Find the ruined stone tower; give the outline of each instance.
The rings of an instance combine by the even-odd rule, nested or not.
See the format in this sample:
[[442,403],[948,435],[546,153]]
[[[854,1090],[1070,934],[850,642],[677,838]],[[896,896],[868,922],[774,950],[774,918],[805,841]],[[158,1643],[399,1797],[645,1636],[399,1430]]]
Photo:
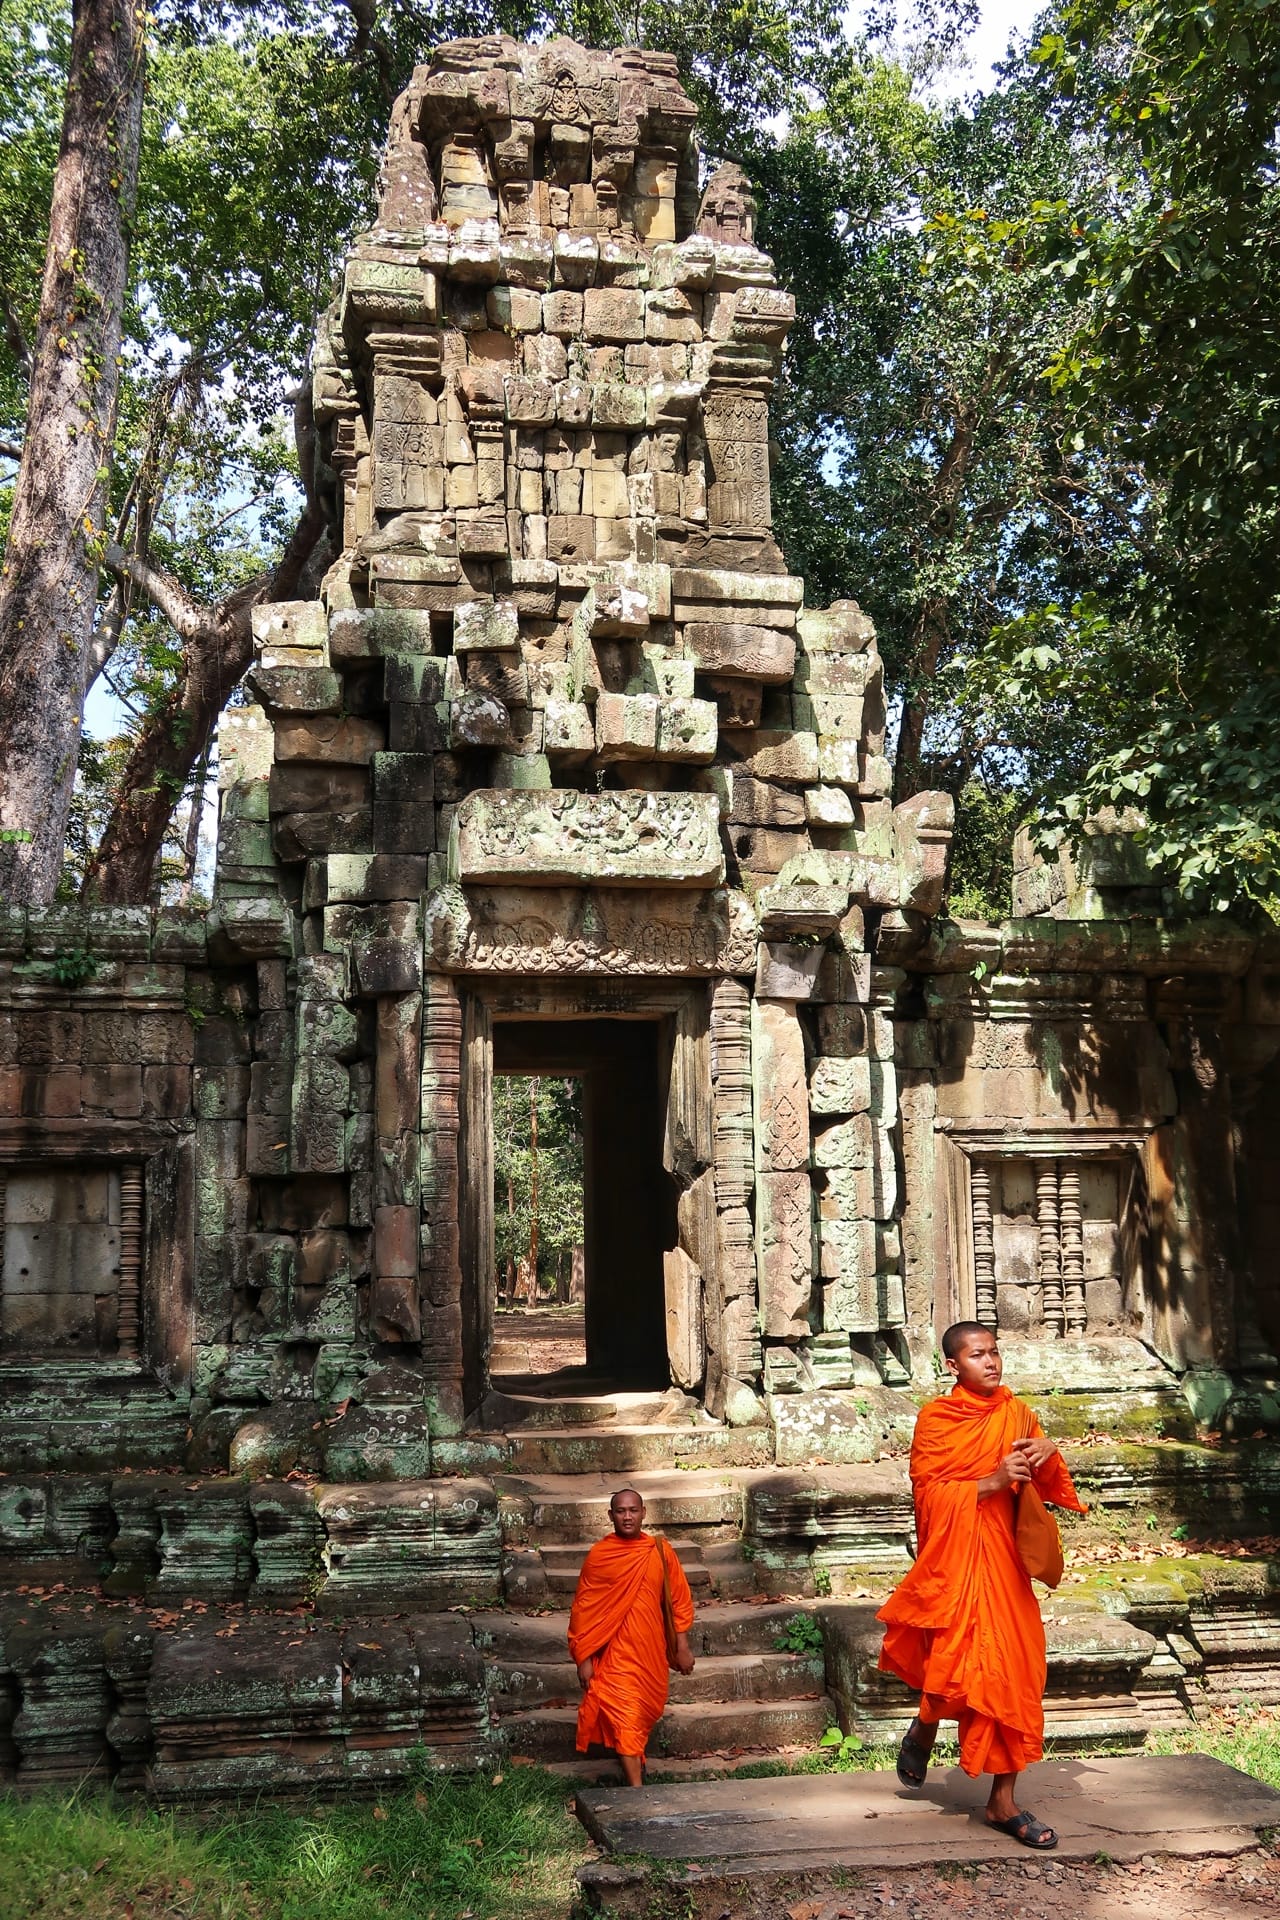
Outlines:
[[[560,1057],[578,1021],[641,1021],[653,1028],[664,1115],[614,1156],[633,1165],[636,1219],[590,1233],[587,1321],[594,1360],[640,1356],[734,1421],[762,1419],[761,1389],[855,1376],[907,1378],[893,1147],[894,1071],[888,1024],[873,1012],[866,909],[932,910],[939,901],[951,805],[936,795],[889,807],[881,674],[870,624],[852,603],[810,612],[772,536],[767,404],[795,306],[754,241],[754,203],[741,171],[725,165],[700,184],[691,108],[668,55],[492,40],[441,47],[397,104],[377,224],[355,244],[315,349],[319,466],[341,551],[318,605],[263,609],[252,685],[274,729],[269,821],[279,871],[248,882],[224,860],[219,891],[280,886],[296,915],[303,951],[299,1004],[376,1014],[373,1112],[353,1112],[346,1049],[298,1035],[288,1117],[266,1119],[246,1171],[261,1181],[325,1174],[350,1194],[338,1266],[356,1277],[365,1336],[421,1364],[437,1425],[450,1430],[483,1401],[492,1225],[488,1085],[507,1021],[541,1021]],[[660,1150],[671,1194],[652,1197]]]

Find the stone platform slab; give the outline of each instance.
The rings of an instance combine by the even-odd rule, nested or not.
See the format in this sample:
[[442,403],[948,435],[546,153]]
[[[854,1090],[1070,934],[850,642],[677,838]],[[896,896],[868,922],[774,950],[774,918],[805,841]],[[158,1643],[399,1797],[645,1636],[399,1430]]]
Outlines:
[[[575,1804],[580,1820],[605,1852],[682,1865],[698,1879],[711,1871],[740,1880],[869,1867],[897,1867],[1030,1859],[1031,1850],[985,1825],[982,1814],[988,1786],[954,1769],[933,1774],[920,1794],[903,1791],[892,1772],[783,1777],[578,1792]],[[1054,1860],[1133,1859],[1162,1854],[1202,1857],[1232,1855],[1256,1846],[1260,1830],[1280,1826],[1280,1793],[1203,1754],[1046,1761],[1027,1772],[1019,1800],[1060,1833]]]

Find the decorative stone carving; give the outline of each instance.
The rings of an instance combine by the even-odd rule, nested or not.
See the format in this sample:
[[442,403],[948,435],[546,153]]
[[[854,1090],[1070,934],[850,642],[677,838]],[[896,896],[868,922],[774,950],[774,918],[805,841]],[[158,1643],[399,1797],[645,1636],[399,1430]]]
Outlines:
[[725,877],[719,842],[716,804],[713,795],[643,793],[587,794],[569,788],[535,795],[494,792],[471,794],[458,806],[450,852],[452,876],[461,881],[540,886],[607,882],[615,885],[716,887]]
[[724,889],[695,893],[552,889],[506,892],[491,889],[450,887],[428,896],[426,945],[430,965],[442,971],[487,973],[680,975],[746,972],[754,966],[756,922],[743,895]]

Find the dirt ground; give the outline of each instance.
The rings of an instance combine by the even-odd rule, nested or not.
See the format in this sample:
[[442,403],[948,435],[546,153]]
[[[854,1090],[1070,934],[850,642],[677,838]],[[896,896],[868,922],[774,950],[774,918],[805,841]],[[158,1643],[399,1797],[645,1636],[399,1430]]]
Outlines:
[[890,1912],[896,1920],[933,1920],[970,1915],[987,1920],[1259,1920],[1259,1915],[1280,1916],[1280,1846],[1262,1846],[1234,1858],[1207,1860],[1148,1856],[1138,1862],[1056,1862],[1051,1859],[1011,1859],[1007,1865],[860,1871],[803,1884],[769,1877],[748,1883],[708,1872],[665,1887],[601,1889],[587,1911],[678,1920],[877,1920]]

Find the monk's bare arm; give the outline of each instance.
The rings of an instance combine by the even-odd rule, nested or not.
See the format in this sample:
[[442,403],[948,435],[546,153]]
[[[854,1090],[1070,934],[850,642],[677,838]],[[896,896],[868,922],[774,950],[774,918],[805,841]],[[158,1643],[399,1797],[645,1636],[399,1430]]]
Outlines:
[[995,1471],[977,1480],[977,1496],[980,1501],[1007,1490],[1015,1484],[1029,1482],[1033,1476],[1033,1469],[1022,1451],[1012,1451],[1003,1458]]

